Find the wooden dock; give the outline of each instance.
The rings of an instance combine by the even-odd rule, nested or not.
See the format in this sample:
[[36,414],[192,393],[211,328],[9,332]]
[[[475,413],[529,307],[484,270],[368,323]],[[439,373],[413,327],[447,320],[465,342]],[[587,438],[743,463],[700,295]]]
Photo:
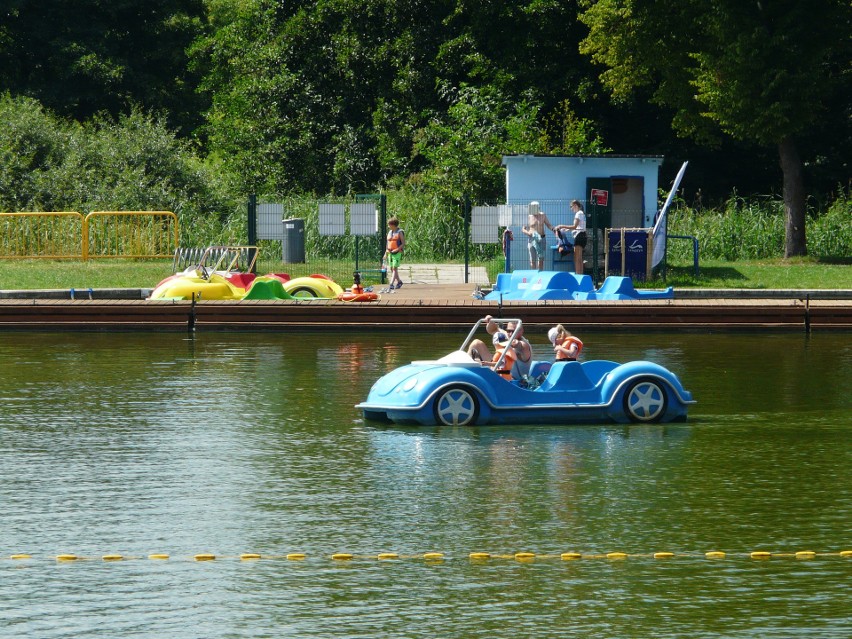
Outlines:
[[498,317],[519,317],[529,325],[550,325],[562,323],[578,329],[667,330],[784,330],[810,332],[829,330],[852,330],[852,299],[768,298],[719,298],[619,301],[552,301],[496,303],[473,299],[470,285],[456,286],[410,287],[374,302],[348,303],[331,300],[180,301],[132,299],[45,299],[0,299],[0,329],[77,330],[235,330],[346,329],[383,328],[429,330],[467,327],[488,313]]

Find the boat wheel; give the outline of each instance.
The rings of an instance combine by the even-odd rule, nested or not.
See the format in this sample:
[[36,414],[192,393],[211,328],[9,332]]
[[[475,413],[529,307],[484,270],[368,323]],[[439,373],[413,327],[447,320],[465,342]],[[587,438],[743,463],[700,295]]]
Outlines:
[[478,401],[474,393],[461,386],[452,386],[438,393],[434,405],[434,413],[437,423],[449,426],[475,424],[479,411]]
[[624,410],[629,419],[634,422],[658,422],[666,412],[668,400],[665,389],[656,379],[644,378],[636,381],[629,385],[624,396]]
[[291,296],[299,298],[314,298],[318,297],[315,291],[310,288],[306,287],[297,287],[290,292]]

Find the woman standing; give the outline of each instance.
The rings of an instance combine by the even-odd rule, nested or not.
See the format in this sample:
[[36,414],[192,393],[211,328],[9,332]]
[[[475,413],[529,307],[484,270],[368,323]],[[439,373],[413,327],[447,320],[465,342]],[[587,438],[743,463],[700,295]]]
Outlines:
[[574,212],[574,223],[571,225],[556,225],[555,230],[571,230],[574,238],[574,261],[575,273],[579,275],[583,274],[583,269],[584,265],[583,258],[583,248],[587,245],[586,222],[586,218],[579,201],[575,199],[571,203],[571,207]]

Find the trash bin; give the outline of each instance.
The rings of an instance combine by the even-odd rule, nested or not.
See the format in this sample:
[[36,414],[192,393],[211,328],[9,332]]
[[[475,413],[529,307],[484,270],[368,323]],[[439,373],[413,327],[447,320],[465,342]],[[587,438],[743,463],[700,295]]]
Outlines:
[[284,233],[282,243],[282,261],[285,263],[305,263],[305,234],[304,219],[296,218],[283,220]]

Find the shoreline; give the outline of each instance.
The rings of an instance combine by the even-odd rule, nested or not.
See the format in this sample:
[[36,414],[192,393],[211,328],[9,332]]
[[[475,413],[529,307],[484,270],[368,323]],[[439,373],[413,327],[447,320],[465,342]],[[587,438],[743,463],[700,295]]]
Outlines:
[[517,316],[531,326],[566,323],[583,330],[765,330],[814,332],[829,330],[852,330],[852,290],[676,289],[675,298],[662,300],[489,302],[473,298],[473,284],[411,284],[392,294],[383,294],[378,301],[358,303],[321,299],[277,300],[146,300],[151,289],[69,289],[34,291],[0,291],[0,329],[59,330],[267,330],[320,329],[355,330],[367,327],[414,330],[435,330],[467,327],[485,315]]

